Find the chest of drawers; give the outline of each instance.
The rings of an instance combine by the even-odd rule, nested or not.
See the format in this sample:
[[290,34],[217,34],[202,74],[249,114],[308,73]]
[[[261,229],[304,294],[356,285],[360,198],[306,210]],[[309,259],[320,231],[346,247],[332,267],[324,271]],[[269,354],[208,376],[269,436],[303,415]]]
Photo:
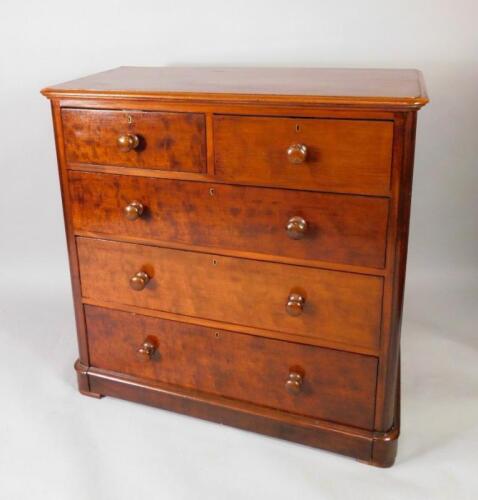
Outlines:
[[382,467],[393,465],[399,432],[400,370],[400,325],[406,262],[416,115],[427,99],[420,73],[414,70],[121,68],[43,89],[52,106],[78,334],[79,358],[75,365],[80,392],[92,396],[115,396],[342,453]]

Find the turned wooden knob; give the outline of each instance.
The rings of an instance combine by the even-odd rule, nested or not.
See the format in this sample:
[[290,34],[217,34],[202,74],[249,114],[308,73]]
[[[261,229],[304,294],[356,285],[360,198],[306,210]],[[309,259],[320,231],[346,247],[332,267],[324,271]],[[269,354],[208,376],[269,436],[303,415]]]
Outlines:
[[142,271],[138,272],[130,278],[129,282],[132,289],[136,291],[140,291],[144,289],[147,284],[150,280],[150,278],[146,272]]
[[120,135],[117,140],[117,144],[119,149],[124,152],[128,152],[136,149],[139,145],[140,141],[138,136],[134,134],[127,134],[123,135]]
[[302,314],[305,302],[305,298],[297,293],[291,293],[288,298],[286,308],[287,313],[291,316],[298,316]]
[[292,144],[287,150],[287,156],[290,163],[295,164],[300,164],[306,161],[307,153],[307,146],[302,144]]
[[133,221],[139,218],[143,213],[144,209],[143,204],[137,201],[133,201],[127,205],[124,209],[125,216],[128,220]]
[[295,371],[291,371],[286,381],[285,386],[286,389],[290,394],[295,395],[299,393],[301,391],[303,382],[303,375]]
[[307,231],[308,227],[307,221],[301,217],[295,216],[289,219],[286,226],[286,231],[288,236],[292,239],[302,239]]
[[143,356],[149,358],[151,358],[154,353],[156,350],[156,345],[152,342],[149,340],[145,340],[142,344],[137,350],[138,353]]

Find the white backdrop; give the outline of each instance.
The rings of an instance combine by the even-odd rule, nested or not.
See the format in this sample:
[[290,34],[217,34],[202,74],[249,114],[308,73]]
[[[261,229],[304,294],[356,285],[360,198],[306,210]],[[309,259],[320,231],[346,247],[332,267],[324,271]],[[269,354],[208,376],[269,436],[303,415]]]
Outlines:
[[[475,498],[478,433],[477,308],[478,248],[478,138],[478,4],[473,0],[402,0],[394,3],[381,0],[240,1],[118,1],[2,0],[0,11],[0,361],[0,498],[122,499],[161,495],[165,498],[257,498],[269,495],[286,499],[329,498]],[[54,144],[48,102],[38,93],[42,87],[120,65],[295,66],[420,68],[424,73],[432,102],[419,113],[404,329],[404,422],[397,466],[383,472],[325,453],[111,399],[96,401],[77,396],[72,365],[76,349]]]

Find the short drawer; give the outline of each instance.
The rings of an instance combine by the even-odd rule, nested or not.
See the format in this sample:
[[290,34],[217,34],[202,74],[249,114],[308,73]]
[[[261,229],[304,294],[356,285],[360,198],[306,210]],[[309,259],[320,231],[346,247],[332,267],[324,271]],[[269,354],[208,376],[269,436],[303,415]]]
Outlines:
[[205,119],[203,114],[185,113],[95,110],[66,109],[62,109],[62,117],[66,158],[68,162],[144,168],[184,172],[202,172],[206,170],[206,152]]
[[91,306],[85,306],[90,362],[93,366],[137,377],[197,390],[212,394],[308,416],[369,429],[373,428],[374,404],[377,366],[377,360],[373,357],[343,352],[212,329]]
[[381,277],[326,270],[164,248],[77,237],[82,292],[83,297],[96,301],[107,301],[252,327],[375,349],[379,340],[383,281]]
[[303,189],[365,194],[389,194],[390,182],[393,130],[393,122],[383,121],[283,118],[216,115],[214,119],[214,139],[215,171],[217,178],[225,181],[289,187]]
[[71,171],[69,175],[73,226],[75,230],[111,235],[132,237],[251,252],[302,259],[312,259],[380,268],[384,266],[389,199],[382,198],[248,187],[152,178],[77,172]]

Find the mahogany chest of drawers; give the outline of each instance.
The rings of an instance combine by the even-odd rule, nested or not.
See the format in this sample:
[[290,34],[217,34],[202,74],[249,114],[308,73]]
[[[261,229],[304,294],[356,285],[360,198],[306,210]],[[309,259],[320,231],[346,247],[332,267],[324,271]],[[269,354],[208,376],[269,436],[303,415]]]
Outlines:
[[88,396],[116,396],[342,453],[379,466],[390,466],[394,461],[399,430],[399,340],[409,221],[416,115],[427,99],[420,73],[414,70],[228,69],[138,68],[123,67],[42,90],[52,107],[77,323],[79,356],[76,366],[80,391]]

